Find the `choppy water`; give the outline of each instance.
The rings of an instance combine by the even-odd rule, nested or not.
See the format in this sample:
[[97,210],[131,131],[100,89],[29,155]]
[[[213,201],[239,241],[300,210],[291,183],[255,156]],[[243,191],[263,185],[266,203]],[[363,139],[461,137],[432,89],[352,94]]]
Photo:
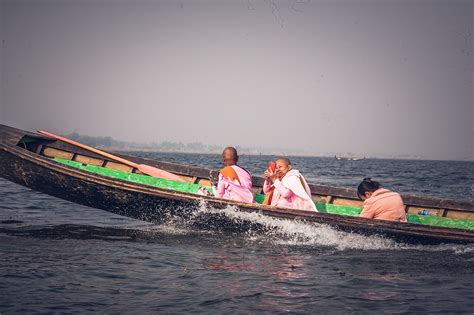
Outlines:
[[[394,313],[427,311],[444,313],[453,312],[473,313],[474,307],[474,245],[409,246],[378,237],[367,237],[339,232],[325,226],[312,226],[302,223],[277,220],[256,215],[240,213],[231,208],[224,210],[228,218],[250,220],[272,228],[266,233],[253,232],[235,233],[190,228],[181,222],[159,226],[118,216],[100,210],[84,207],[28,190],[4,180],[0,182],[0,313],[17,312],[126,312],[130,313],[235,312],[241,313],[268,312],[329,312],[366,311]],[[391,188],[402,192],[473,200],[474,162],[460,162],[375,160],[344,162],[321,158],[294,158],[293,162],[311,182],[353,187],[364,177],[371,176]],[[141,153],[159,159],[217,168],[221,164],[217,156],[205,155]],[[256,173],[264,169],[269,157],[242,156],[241,164]],[[203,205],[199,212],[216,212]]]

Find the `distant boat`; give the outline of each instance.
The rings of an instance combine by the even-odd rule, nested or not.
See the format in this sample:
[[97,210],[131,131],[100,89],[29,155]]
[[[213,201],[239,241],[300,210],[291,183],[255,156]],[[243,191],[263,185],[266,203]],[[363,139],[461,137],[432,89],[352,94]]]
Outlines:
[[335,154],[335,159],[339,161],[355,161],[364,160],[366,159],[365,155],[364,157],[339,157],[336,155]]

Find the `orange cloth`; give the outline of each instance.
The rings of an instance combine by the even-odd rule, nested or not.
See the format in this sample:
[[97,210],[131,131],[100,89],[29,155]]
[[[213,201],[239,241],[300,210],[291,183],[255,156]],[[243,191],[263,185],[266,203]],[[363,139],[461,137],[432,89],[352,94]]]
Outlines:
[[264,201],[261,203],[264,205],[271,205],[271,203],[275,187],[271,187],[270,191],[266,194]]
[[373,193],[371,197],[365,200],[363,205],[363,209],[359,216],[362,217],[383,220],[403,222],[407,222],[406,216],[405,209],[402,198],[398,193],[390,191],[384,188],[380,188]]
[[[274,189],[273,185],[266,195],[263,202],[261,203],[264,205],[271,205],[271,203],[273,195],[275,188]],[[276,170],[276,164],[274,161],[270,161],[267,167],[267,170],[273,172],[277,171]]]
[[240,180],[238,175],[237,173],[232,166],[226,166],[219,171],[221,175],[230,180],[233,181],[237,180],[240,185]]

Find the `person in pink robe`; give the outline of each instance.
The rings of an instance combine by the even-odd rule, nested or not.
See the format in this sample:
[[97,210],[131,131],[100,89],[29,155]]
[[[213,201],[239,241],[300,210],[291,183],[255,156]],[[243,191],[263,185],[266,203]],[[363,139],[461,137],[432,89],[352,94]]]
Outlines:
[[212,188],[213,192],[216,197],[249,203],[254,203],[254,195],[252,189],[252,176],[247,170],[237,165],[238,159],[237,150],[231,146],[224,149],[222,156],[225,167],[219,171],[217,183],[213,183]]
[[398,193],[382,188],[378,182],[373,181],[369,178],[365,178],[358,187],[357,193],[360,199],[364,201],[362,210],[359,215],[360,217],[391,221],[403,222],[407,222],[405,207],[402,198]]
[[298,209],[300,210],[317,211],[316,207],[311,197],[311,191],[305,179],[299,171],[292,168],[291,161],[287,158],[281,158],[276,161],[276,172],[272,172],[267,169],[264,174],[265,181],[263,189],[264,193],[266,194],[270,193],[272,189],[274,189],[270,205],[283,208]]

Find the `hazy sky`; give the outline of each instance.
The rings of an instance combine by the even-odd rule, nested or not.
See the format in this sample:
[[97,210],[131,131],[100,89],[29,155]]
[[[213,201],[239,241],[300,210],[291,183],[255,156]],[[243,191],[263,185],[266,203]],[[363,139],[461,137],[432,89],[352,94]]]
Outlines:
[[436,159],[473,159],[474,48],[473,39],[474,1],[249,1],[245,0],[225,1],[82,1],[74,0],[52,1],[1,1],[1,92],[0,123],[33,130],[39,128],[62,133],[76,132],[125,140],[147,142],[164,140],[226,145],[277,147],[284,151],[292,148],[305,149],[314,153],[347,152],[368,156],[419,155]]

